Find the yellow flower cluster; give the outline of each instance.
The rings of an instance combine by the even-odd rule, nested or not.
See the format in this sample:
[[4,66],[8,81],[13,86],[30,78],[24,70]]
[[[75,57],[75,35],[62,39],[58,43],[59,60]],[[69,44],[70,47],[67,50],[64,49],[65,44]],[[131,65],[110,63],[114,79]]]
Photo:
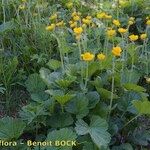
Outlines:
[[77,27],[77,22],[71,21],[69,21],[70,27],[73,28]]
[[87,17],[82,19],[83,24],[88,25],[90,25],[92,22],[92,17],[91,16],[87,16]]
[[112,19],[112,16],[107,14],[108,13],[103,12],[99,12],[98,14],[97,12],[97,18],[100,19]]
[[[85,52],[84,54],[81,54],[82,59],[85,61],[92,61],[95,57],[95,55],[89,52]],[[105,60],[106,57],[105,54],[101,53],[100,52],[97,56],[98,59],[102,61]]]
[[130,17],[128,21],[128,25],[133,25],[135,22],[135,18],[134,17]]
[[74,21],[79,21],[80,19],[80,17],[81,13],[77,12],[73,12],[72,15],[71,15]]
[[71,2],[66,3],[66,6],[68,9],[73,8],[73,2],[69,1]]
[[49,19],[51,22],[51,24],[46,27],[47,32],[48,31],[52,31],[57,27],[63,27],[65,24],[63,20],[59,21],[56,20],[58,20],[58,16],[57,13],[52,14],[49,18]]

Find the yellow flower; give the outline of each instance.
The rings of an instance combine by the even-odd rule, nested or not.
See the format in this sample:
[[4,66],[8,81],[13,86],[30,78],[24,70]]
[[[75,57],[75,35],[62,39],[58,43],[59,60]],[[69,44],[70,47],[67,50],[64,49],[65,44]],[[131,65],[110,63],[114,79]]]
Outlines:
[[106,13],[105,18],[107,19],[111,19],[113,17],[111,15],[107,15]]
[[77,15],[77,12],[74,12],[70,15],[73,17]]
[[83,18],[82,21],[83,23],[89,25],[92,21],[88,19]]
[[116,35],[116,30],[110,29],[108,29],[107,32],[107,36],[111,37]]
[[106,13],[104,12],[100,12],[102,13],[98,13],[97,16],[98,19],[104,19],[106,15]]
[[73,28],[75,28],[77,26],[77,22],[72,22],[71,24],[70,22],[70,27]]
[[97,58],[100,60],[104,60],[106,58],[105,54],[101,53],[97,55]]
[[150,77],[145,77],[147,83],[150,84]]
[[129,36],[129,39],[132,41],[136,41],[138,39],[138,35],[135,35],[133,34]]
[[52,15],[51,15],[49,19],[52,20],[58,19],[57,18],[57,14],[56,13]]
[[26,9],[25,8],[25,5],[23,4],[21,5],[19,5],[19,9],[22,10]]
[[147,38],[147,34],[145,33],[140,35],[141,40],[143,40]]
[[130,17],[128,23],[128,25],[133,25],[135,21],[135,17]]
[[73,20],[75,21],[79,21],[80,20],[80,16],[79,15],[75,15],[74,17],[73,15]]
[[147,20],[146,24],[149,25],[150,25],[150,19],[148,20]]
[[129,20],[131,21],[135,21],[135,17],[130,17]]
[[46,27],[47,32],[48,31],[53,31],[55,28],[55,24],[52,24]]
[[57,23],[56,24],[57,27],[59,27],[64,25],[64,21],[63,20]]
[[82,59],[85,61],[92,61],[94,58],[95,57],[94,54],[93,54],[89,52],[85,52],[84,54],[81,54]]
[[123,33],[122,34],[127,32],[127,29],[123,28],[119,28],[118,31],[119,33]]
[[120,24],[119,20],[115,20],[114,18],[113,23],[114,25],[119,26],[120,26]]
[[85,18],[91,20],[93,18],[90,16],[88,16]]
[[134,23],[134,22],[129,20],[128,23],[128,25],[133,25]]
[[72,2],[68,2],[67,4],[66,2],[66,7],[69,9],[73,7],[73,3]]
[[114,56],[121,56],[122,49],[121,48],[121,47],[116,46],[118,47],[113,47],[112,52]]
[[78,35],[82,34],[83,30],[82,27],[75,27],[77,28],[73,28],[75,29],[73,30],[76,35]]

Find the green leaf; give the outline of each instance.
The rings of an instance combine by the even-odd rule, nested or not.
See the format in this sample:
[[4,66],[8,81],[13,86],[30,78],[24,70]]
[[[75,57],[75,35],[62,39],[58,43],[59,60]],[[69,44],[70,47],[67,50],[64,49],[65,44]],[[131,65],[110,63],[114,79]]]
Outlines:
[[69,113],[60,113],[62,114],[58,113],[60,114],[57,113],[55,114],[53,114],[48,120],[48,125],[49,125],[54,128],[61,128],[71,125],[73,123],[73,119]]
[[132,83],[137,84],[141,76],[141,74],[135,70],[126,70],[122,72],[122,77],[121,82],[124,83]]
[[[97,90],[100,94],[103,99],[111,99],[111,91],[109,91],[103,88],[100,88],[96,87]],[[115,99],[119,98],[118,95],[114,94],[113,95],[113,99]]]
[[28,78],[25,84],[26,84],[27,90],[31,93],[35,93],[40,92],[45,90],[46,86],[45,84],[37,73],[33,74],[31,74]]
[[15,118],[17,119],[15,119],[11,117],[7,117],[0,119],[0,139],[7,140],[9,140],[16,139],[16,141],[23,132],[26,126],[26,124],[20,119]]
[[59,104],[64,105],[72,99],[75,95],[76,94],[68,94],[70,93],[64,94],[64,92],[59,90],[56,90],[54,91],[58,91],[52,94],[54,95],[52,95],[54,99],[58,101],[58,103],[61,103]]
[[88,74],[90,78],[96,71],[100,70],[100,66],[99,62],[93,62],[89,64],[88,69]]
[[134,106],[140,114],[150,114],[150,108],[149,110],[150,106],[150,101],[144,100],[146,101],[142,101],[136,100],[132,102],[134,103],[133,104]]
[[127,143],[123,143],[125,144],[121,144],[120,146],[113,146],[112,150],[133,150],[133,146],[132,148],[131,144]]
[[131,57],[134,57],[134,55],[136,52],[137,45],[136,47],[136,45],[131,43],[132,44],[128,44],[127,49],[128,54],[129,53]]
[[88,114],[89,113],[88,104],[89,104],[88,100],[84,94],[78,93],[80,94],[78,94],[67,104],[65,108],[67,112],[71,113],[76,115],[77,118],[82,118]]
[[47,100],[49,96],[48,95],[48,94],[42,91],[42,92],[35,93],[31,94],[31,99],[37,102],[41,102]]
[[56,70],[61,67],[61,62],[57,60],[52,59],[50,60],[49,61],[47,64],[48,67],[53,70]]
[[89,101],[89,106],[88,106],[90,109],[95,108],[96,104],[99,102],[100,98],[99,94],[95,91],[91,91],[93,92],[88,92],[86,96]]
[[66,88],[70,86],[76,79],[76,77],[74,76],[67,76],[67,77],[63,79],[59,79],[55,81],[61,88]]
[[123,85],[125,89],[126,88],[128,90],[134,91],[137,92],[145,92],[146,90],[146,89],[138,85],[130,83],[127,83]]
[[10,20],[12,21],[8,21],[0,25],[0,34],[3,34],[4,32],[12,30],[15,26],[14,25],[14,20]]
[[37,117],[45,115],[48,115],[48,113],[46,113],[46,110],[44,105],[42,104],[35,103],[37,104],[34,103],[32,103],[23,107],[22,108],[22,109],[19,113],[19,114],[21,118],[21,119],[25,121],[29,124],[37,119]]
[[94,143],[100,148],[103,146],[106,147],[108,146],[108,142],[109,143],[111,138],[109,133],[107,132],[108,128],[108,125],[106,121],[98,116],[93,116],[91,119],[90,125],[89,125],[82,120],[81,119],[76,122],[76,126],[75,129],[78,135],[83,135],[90,134],[91,137]]
[[132,142],[133,140],[133,143],[137,145],[148,146],[149,145],[150,137],[150,130],[146,130],[142,129],[143,130],[137,130],[139,131],[136,130],[134,131],[131,137],[130,138]]
[[[50,131],[47,137],[47,140],[52,141],[53,144],[55,141],[75,141],[77,137],[75,133],[70,129],[66,128],[64,128],[59,130],[55,130],[51,132]],[[56,147],[56,150],[72,150],[72,146],[53,146],[54,150]]]
[[56,80],[60,78],[61,78],[61,73],[59,72],[53,72],[51,73],[49,69],[43,68],[41,68],[40,71],[40,76],[44,82],[47,86],[52,87],[56,86],[55,83]]
[[86,142],[88,143],[85,143],[82,150],[98,150],[97,146],[90,142]]

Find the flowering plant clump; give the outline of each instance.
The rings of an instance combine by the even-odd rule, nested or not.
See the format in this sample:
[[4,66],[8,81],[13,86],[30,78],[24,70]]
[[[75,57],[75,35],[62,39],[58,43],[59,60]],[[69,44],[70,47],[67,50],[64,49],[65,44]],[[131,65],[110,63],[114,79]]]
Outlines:
[[[0,3],[0,71],[0,133],[0,150],[8,149],[17,150],[85,150],[150,150],[150,128],[149,124],[150,120],[150,25],[150,15],[149,1],[147,0],[90,0],[86,1],[82,0],[48,0],[12,0],[8,1],[2,0]],[[15,145],[8,144],[7,148],[4,147],[7,141],[16,141]]]

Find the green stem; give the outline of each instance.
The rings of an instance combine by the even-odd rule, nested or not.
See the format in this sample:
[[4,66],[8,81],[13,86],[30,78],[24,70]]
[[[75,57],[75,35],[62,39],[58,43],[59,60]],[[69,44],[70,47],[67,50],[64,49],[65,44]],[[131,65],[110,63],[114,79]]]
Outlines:
[[115,57],[113,57],[113,61],[112,72],[112,79],[111,92],[111,96],[109,108],[109,112],[108,119],[110,118],[111,111],[113,103],[114,89],[114,80],[115,66]]
[[79,58],[81,61],[81,53],[82,53],[80,41],[79,39],[77,42],[79,50]]
[[88,61],[87,63],[86,72],[85,84],[85,88],[86,90],[88,79]]
[[123,128],[130,124],[133,120],[137,119],[140,115],[139,113],[138,115],[137,115],[127,122],[123,127]]

